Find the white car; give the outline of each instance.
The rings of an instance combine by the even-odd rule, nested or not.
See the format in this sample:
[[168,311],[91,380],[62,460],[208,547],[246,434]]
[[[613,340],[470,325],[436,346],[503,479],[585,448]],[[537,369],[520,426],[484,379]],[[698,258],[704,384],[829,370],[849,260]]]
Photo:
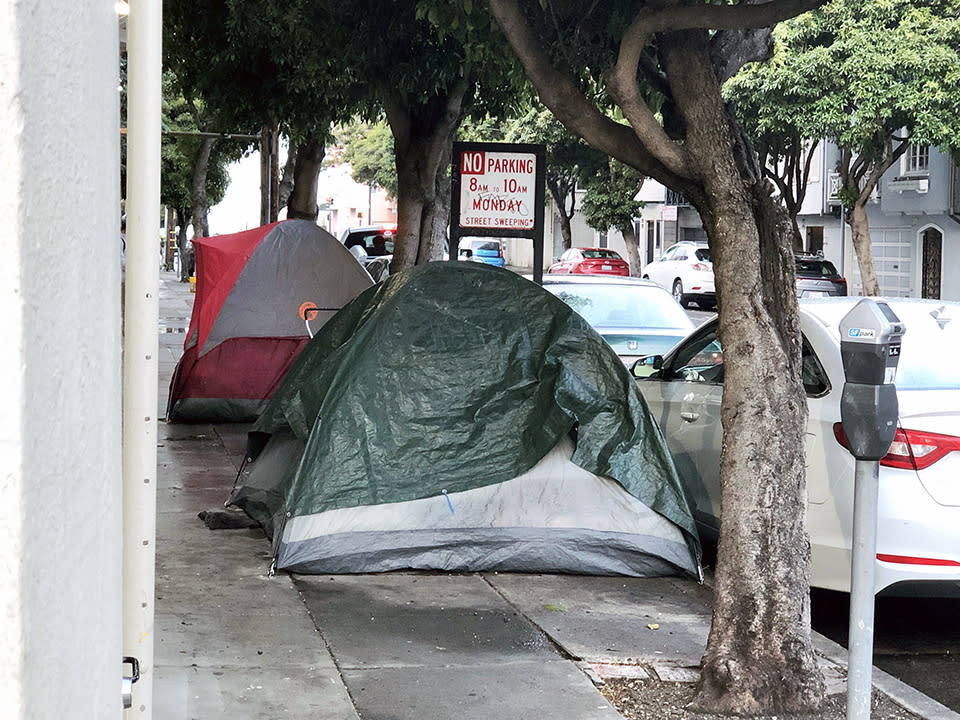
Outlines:
[[691,301],[696,302],[701,309],[708,310],[716,306],[716,300],[713,267],[707,242],[680,241],[667,249],[659,259],[649,263],[643,269],[642,277],[657,283],[672,293],[677,302],[685,306]]
[[[889,454],[880,461],[876,581],[876,592],[952,596],[960,594],[960,330],[960,302],[895,298],[884,300],[906,327],[896,379],[900,424]],[[840,353],[839,322],[861,298],[834,297],[800,300],[800,319],[804,338],[802,375],[809,408],[806,451],[808,502],[808,528],[812,549],[812,586],[849,592],[855,459],[842,443],[840,404],[844,375]],[[717,321],[712,318],[663,357],[655,356],[639,360],[633,374],[654,373],[637,384],[660,424],[704,538],[715,537],[719,529],[720,507],[719,459],[721,444],[720,407],[723,377],[723,352],[716,335]]]

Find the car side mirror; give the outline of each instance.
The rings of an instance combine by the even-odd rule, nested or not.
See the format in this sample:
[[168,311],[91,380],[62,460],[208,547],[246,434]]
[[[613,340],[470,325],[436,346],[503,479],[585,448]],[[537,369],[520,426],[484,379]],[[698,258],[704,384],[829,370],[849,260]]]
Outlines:
[[461,257],[470,258],[474,255],[471,249],[463,249],[459,252]]
[[652,376],[658,373],[663,366],[663,355],[649,355],[640,357],[635,361],[630,370],[632,375],[636,379],[644,379]]

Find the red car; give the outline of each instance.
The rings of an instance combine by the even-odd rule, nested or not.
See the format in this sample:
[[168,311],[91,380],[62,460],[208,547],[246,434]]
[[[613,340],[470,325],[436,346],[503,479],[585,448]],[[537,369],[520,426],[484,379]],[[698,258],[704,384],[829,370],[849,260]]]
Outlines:
[[597,274],[630,276],[629,266],[616,251],[604,248],[571,248],[563,253],[549,269],[548,273]]

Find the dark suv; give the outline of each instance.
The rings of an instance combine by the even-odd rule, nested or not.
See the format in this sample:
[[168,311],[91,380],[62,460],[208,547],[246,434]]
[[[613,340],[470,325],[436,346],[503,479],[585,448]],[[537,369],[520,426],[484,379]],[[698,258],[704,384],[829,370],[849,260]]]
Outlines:
[[796,266],[796,297],[836,296],[847,296],[847,281],[839,273],[834,265],[820,254],[799,254],[795,256]]

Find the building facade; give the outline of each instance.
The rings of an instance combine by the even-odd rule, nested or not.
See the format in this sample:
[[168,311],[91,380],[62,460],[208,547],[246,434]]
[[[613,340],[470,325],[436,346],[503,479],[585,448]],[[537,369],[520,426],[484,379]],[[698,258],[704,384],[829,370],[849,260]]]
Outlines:
[[[960,266],[960,170],[949,157],[933,148],[912,148],[884,174],[867,207],[875,263],[882,295],[924,297],[960,301],[960,281],[949,269]],[[823,142],[818,145],[811,166],[808,188],[798,220],[806,251],[821,252],[841,270],[848,281],[851,295],[863,294],[860,274],[850,234],[837,193],[840,177],[834,169],[840,153],[833,143]],[[706,240],[706,235],[696,211],[675,193],[654,180],[646,180],[636,197],[645,204],[635,223],[642,265],[659,258],[664,250],[680,240]],[[626,250],[621,234],[613,230],[602,234],[588,227],[579,212],[573,221],[575,246],[608,246],[626,256]]]

